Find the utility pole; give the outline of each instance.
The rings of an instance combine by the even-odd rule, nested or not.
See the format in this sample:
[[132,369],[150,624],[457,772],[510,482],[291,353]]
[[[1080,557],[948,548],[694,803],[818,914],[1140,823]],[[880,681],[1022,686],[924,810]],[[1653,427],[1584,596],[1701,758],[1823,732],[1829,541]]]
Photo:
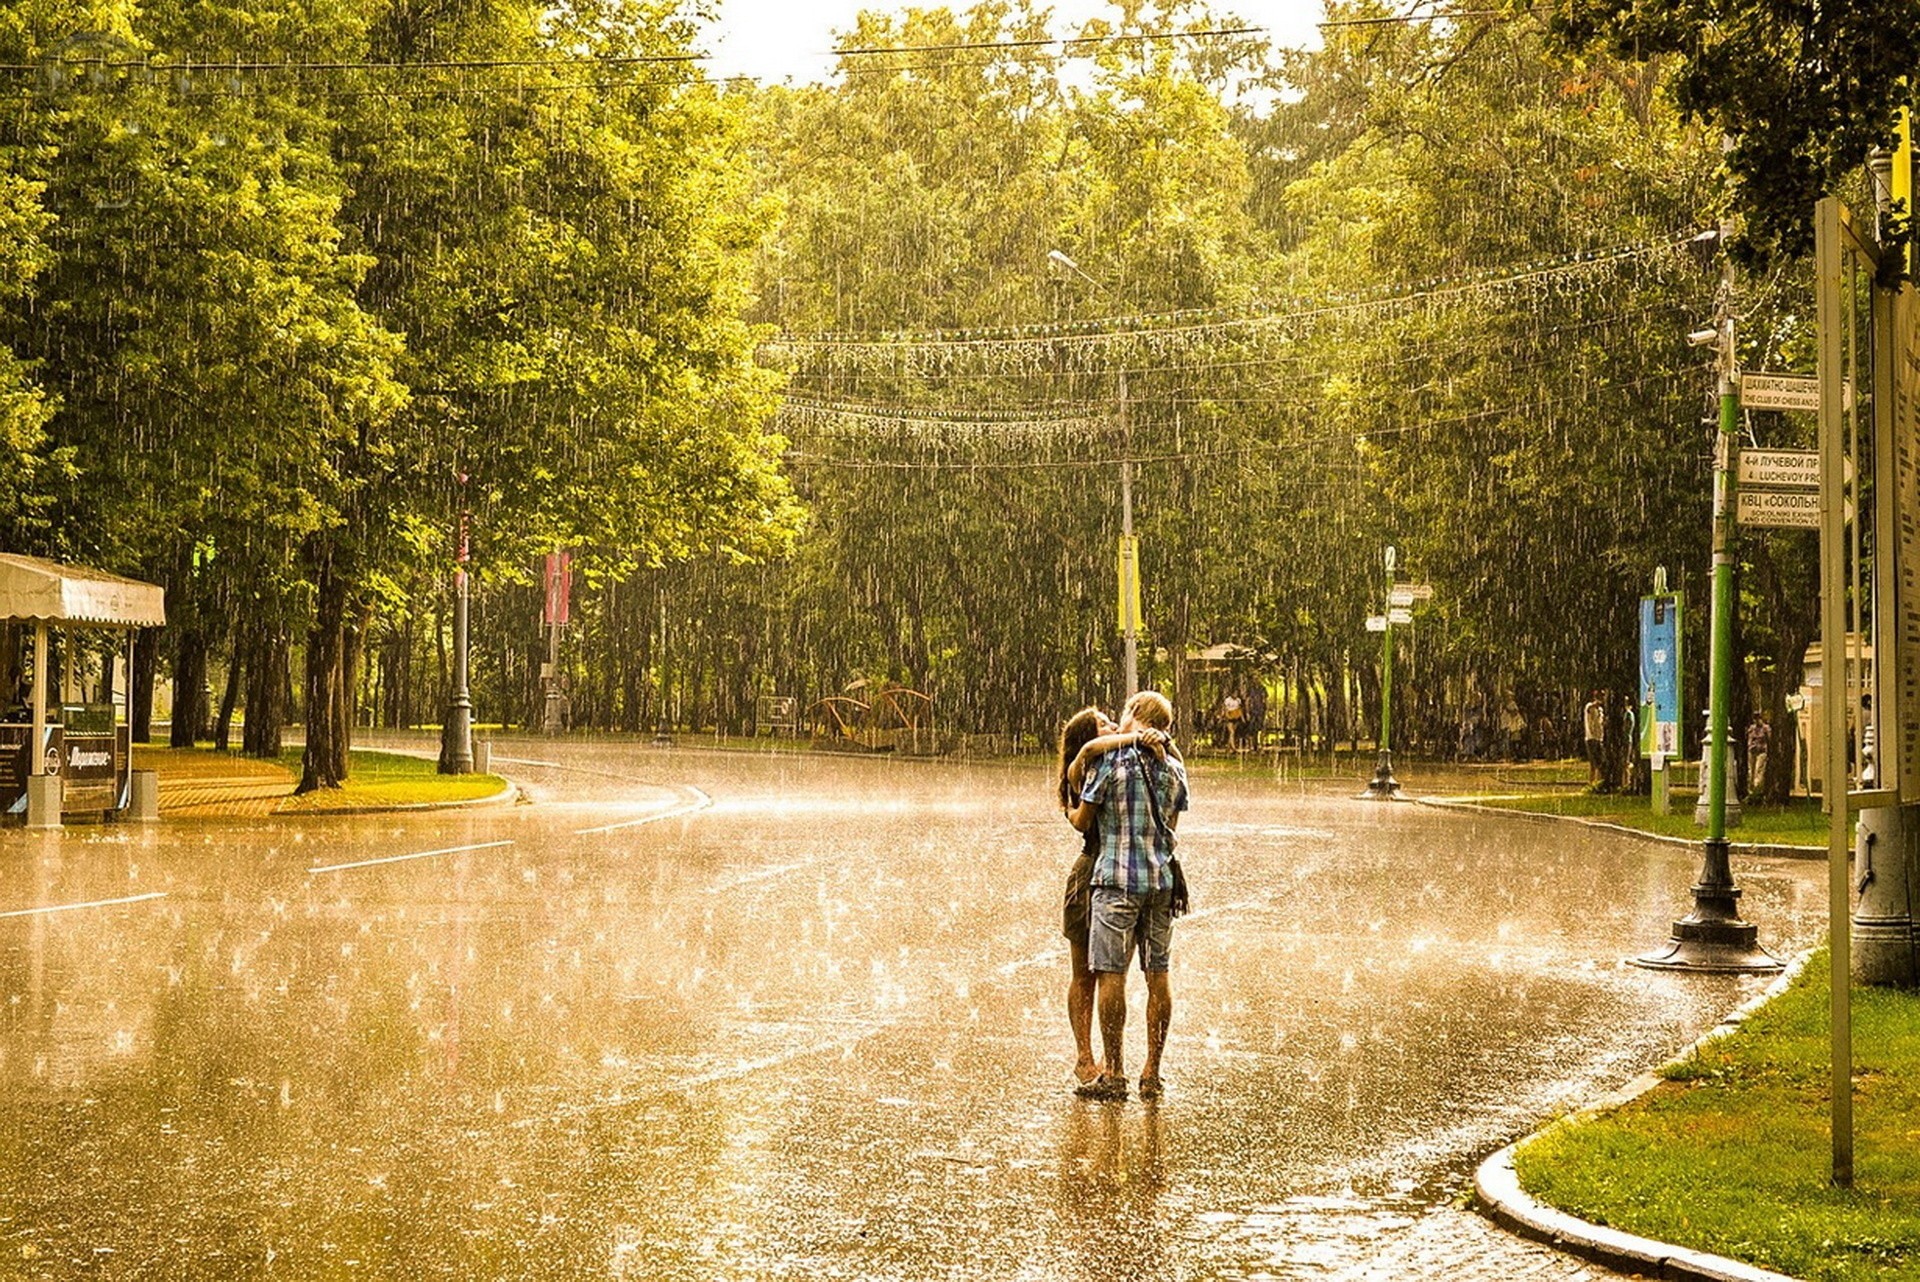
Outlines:
[[[1138,636],[1140,621],[1140,576],[1138,543],[1133,530],[1132,495],[1133,472],[1130,401],[1126,369],[1122,367],[1117,370],[1118,416],[1122,439],[1121,480],[1121,532],[1117,560],[1117,578],[1118,622],[1123,639],[1125,698],[1130,699],[1138,690]],[[1103,293],[1116,305],[1120,303],[1110,290],[1080,267],[1075,260],[1058,248],[1047,253],[1051,262],[1077,275]]]
[[1716,325],[1687,335],[1691,344],[1715,349],[1719,411],[1713,465],[1711,658],[1707,761],[1707,830],[1700,878],[1693,888],[1694,910],[1674,923],[1667,948],[1632,959],[1634,964],[1650,968],[1710,972],[1761,972],[1781,970],[1782,963],[1757,944],[1757,928],[1739,918],[1738,901],[1741,896],[1731,873],[1727,836],[1728,728],[1731,689],[1732,651],[1734,485],[1737,460],[1738,393],[1733,306],[1733,267],[1724,258]]

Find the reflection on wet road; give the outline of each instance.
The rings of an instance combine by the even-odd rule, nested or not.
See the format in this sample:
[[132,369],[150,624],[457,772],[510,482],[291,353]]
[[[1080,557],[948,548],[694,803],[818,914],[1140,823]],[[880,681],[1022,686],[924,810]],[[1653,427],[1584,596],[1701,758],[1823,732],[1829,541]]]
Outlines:
[[[1663,975],[1622,967],[1620,957],[1663,940],[1698,865],[1691,853],[1568,829],[1353,802],[1199,772],[1183,840],[1200,910],[1177,928],[1168,1097],[1155,1107],[1073,1101],[1057,897],[1074,841],[1048,803],[1045,769],[533,743],[497,750],[536,804],[431,814],[0,834],[0,1135],[0,1274],[206,1276],[1017,1278],[1325,1277],[1353,1268],[1443,1210],[1478,1157],[1550,1114],[1668,1055],[1749,993],[1752,981]],[[1817,865],[1742,866],[1743,907],[1776,948],[1805,944],[1820,925]]]

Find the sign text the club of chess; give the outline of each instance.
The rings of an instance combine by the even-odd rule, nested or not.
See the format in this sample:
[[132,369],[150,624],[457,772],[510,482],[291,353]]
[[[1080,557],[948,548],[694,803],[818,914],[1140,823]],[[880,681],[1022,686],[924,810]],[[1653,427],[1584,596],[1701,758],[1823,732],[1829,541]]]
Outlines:
[[1754,373],[1747,373],[1740,377],[1740,402],[1743,408],[1817,411],[1819,407],[1819,383],[1816,378]]

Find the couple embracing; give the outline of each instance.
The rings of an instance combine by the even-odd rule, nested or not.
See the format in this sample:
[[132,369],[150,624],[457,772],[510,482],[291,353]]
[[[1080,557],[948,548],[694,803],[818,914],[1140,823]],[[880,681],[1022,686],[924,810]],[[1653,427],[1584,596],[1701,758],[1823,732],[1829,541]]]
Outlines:
[[[1078,1053],[1076,1094],[1089,1099],[1125,1100],[1129,1090],[1122,1054],[1127,1013],[1126,974],[1136,954],[1147,981],[1147,1049],[1138,1084],[1142,1099],[1158,1099],[1163,1092],[1160,1064],[1172,1011],[1169,971],[1174,905],[1174,827],[1189,801],[1185,769],[1171,735],[1172,707],[1158,691],[1142,691],[1130,699],[1117,726],[1097,708],[1085,708],[1067,721],[1061,736],[1058,789],[1061,807],[1082,838],[1082,849],[1070,872],[1062,921],[1073,961],[1067,1004]],[[1100,1022],[1102,1059],[1093,1057],[1091,1027],[1096,1009]]]

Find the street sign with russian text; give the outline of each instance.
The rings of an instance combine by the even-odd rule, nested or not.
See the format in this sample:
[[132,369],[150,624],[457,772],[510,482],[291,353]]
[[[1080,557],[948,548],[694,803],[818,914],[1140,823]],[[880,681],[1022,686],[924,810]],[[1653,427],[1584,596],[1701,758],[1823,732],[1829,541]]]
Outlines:
[[1388,617],[1377,615],[1368,617],[1365,623],[1366,630],[1370,632],[1385,632],[1388,627]]
[[1818,379],[1811,377],[1748,373],[1740,377],[1740,402],[1743,408],[1818,411],[1820,394]]
[[1817,450],[1766,450],[1744,449],[1739,453],[1738,480],[1741,486],[1798,487],[1817,490],[1820,482],[1820,459]]
[[1736,519],[1739,524],[1765,527],[1819,529],[1821,520],[1819,495],[1817,491],[1796,489],[1792,490],[1742,490],[1737,493]]

